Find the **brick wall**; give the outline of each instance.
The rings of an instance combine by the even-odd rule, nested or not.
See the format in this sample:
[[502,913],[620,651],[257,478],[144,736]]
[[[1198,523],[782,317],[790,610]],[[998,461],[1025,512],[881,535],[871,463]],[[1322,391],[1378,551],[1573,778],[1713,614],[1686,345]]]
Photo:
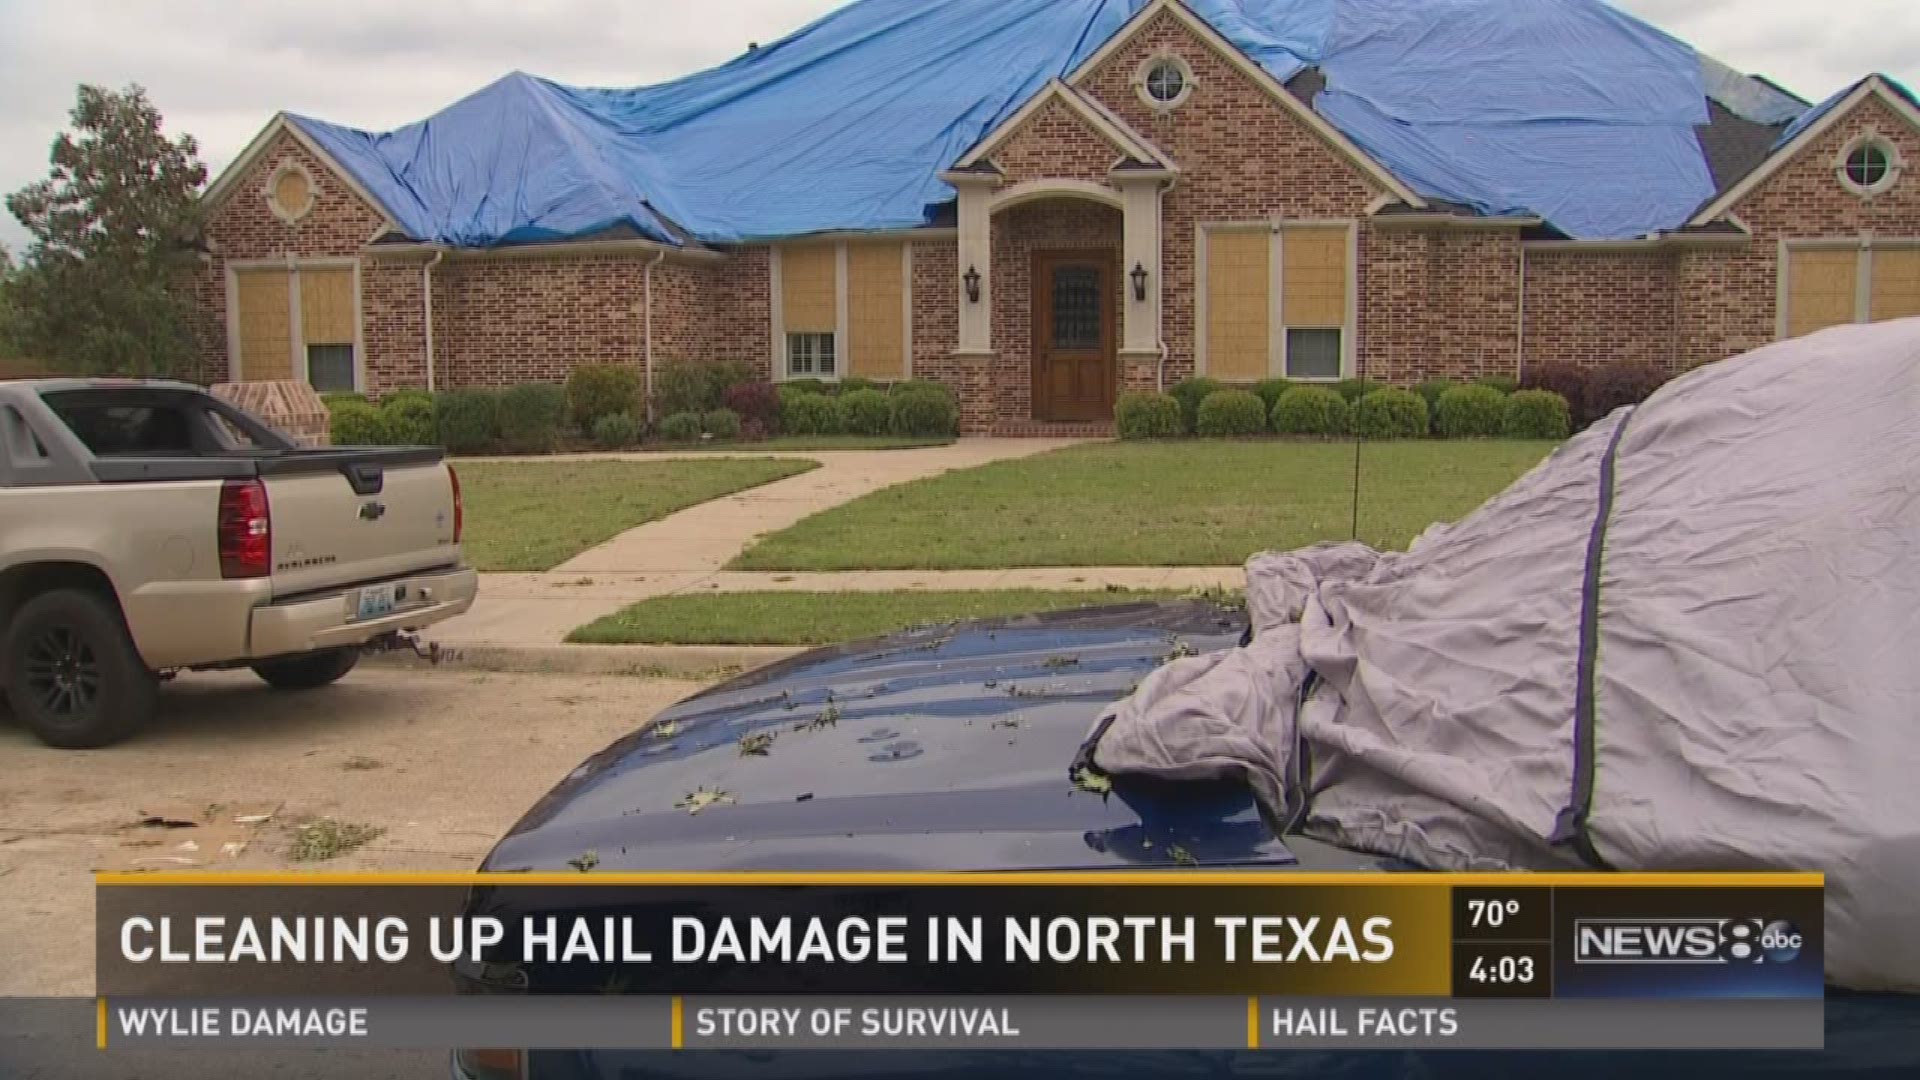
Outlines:
[[1533,251],[1526,256],[1525,354],[1528,363],[1569,362],[1589,366],[1616,362],[1652,363],[1674,369],[1676,358],[1674,330],[1680,258],[1678,252],[1598,253]]
[[[203,321],[201,378],[205,381],[224,381],[229,371],[226,272],[229,261],[294,258],[357,258],[385,217],[356,195],[344,180],[323,165],[289,134],[282,133],[237,182],[206,223],[206,234],[214,253],[193,277],[192,290],[207,317]],[[265,195],[269,180],[284,162],[302,164],[312,178],[315,201],[312,211],[294,223],[285,222],[271,211]],[[374,349],[369,341],[369,370]]]
[[1124,154],[1117,146],[1088,126],[1080,116],[1056,100],[1049,102],[1012,133],[989,156],[1006,176],[1008,185],[1035,179],[1069,179],[1106,185],[1110,169]]
[[562,382],[573,368],[584,363],[641,363],[643,333],[641,299],[645,257],[593,255],[465,260],[446,263],[436,273],[445,290],[435,301],[445,316],[437,332],[447,360],[443,369],[446,385],[499,387],[531,382]]
[[[1195,37],[1176,19],[1163,14],[1148,23],[1079,86],[1170,155],[1184,170],[1180,182],[1163,199],[1163,262],[1161,278],[1164,338],[1170,350],[1168,383],[1190,376],[1195,365],[1195,238],[1202,223],[1260,220],[1275,215],[1304,219],[1361,219],[1381,189],[1258,85]],[[1163,50],[1178,54],[1194,70],[1193,87],[1187,101],[1164,116],[1142,102],[1131,82],[1145,58]]]
[[[1920,133],[1878,99],[1868,98],[1732,209],[1754,234],[1753,244],[1737,250],[1690,252],[1680,260],[1679,358],[1688,366],[1720,360],[1774,341],[1777,327],[1779,241],[1789,239],[1842,238],[1866,235],[1920,239]],[[1852,139],[1871,129],[1895,144],[1908,169],[1892,189],[1866,200],[1842,186],[1835,173],[1841,151]]]

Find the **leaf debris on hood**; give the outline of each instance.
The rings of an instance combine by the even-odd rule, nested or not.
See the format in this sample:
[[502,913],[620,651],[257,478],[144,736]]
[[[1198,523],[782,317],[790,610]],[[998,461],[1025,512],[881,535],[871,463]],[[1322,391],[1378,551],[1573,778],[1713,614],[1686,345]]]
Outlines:
[[741,756],[769,756],[776,734],[772,732],[758,732],[748,734],[741,737],[738,742],[739,751]]
[[590,849],[577,858],[568,860],[568,865],[582,873],[591,872],[599,863],[599,858],[596,850]]
[[1114,787],[1111,778],[1086,765],[1078,765],[1072,770],[1071,779],[1077,789],[1100,795],[1105,800],[1111,793]]
[[696,815],[711,805],[720,804],[732,804],[736,801],[731,794],[723,790],[701,787],[683,797],[674,804],[675,808],[686,809],[690,815]]

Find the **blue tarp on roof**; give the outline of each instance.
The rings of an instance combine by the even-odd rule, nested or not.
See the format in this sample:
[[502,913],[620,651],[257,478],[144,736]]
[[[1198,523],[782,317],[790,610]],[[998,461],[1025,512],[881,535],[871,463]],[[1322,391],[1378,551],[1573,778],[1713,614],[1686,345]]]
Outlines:
[[[293,117],[392,212],[411,237],[476,248],[575,237],[625,225],[657,240],[726,243],[838,230],[915,227],[954,193],[937,175],[1052,79],[1068,75],[1149,0],[858,0],[786,38],[719,67],[668,83],[633,89],[578,89],[516,72],[420,123],[379,134]],[[1316,109],[1416,191],[1490,213],[1539,213],[1571,236],[1614,239],[1678,226],[1713,190],[1692,125],[1706,122],[1703,62],[1690,48],[1595,0],[1189,0],[1193,10],[1280,80],[1319,64],[1329,79]]]

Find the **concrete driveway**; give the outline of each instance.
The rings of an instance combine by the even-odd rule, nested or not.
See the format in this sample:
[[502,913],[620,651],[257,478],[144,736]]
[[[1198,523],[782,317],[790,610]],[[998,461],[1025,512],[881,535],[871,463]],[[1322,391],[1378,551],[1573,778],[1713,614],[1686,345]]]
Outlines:
[[385,829],[385,835],[356,852],[305,869],[470,870],[521,813],[584,758],[699,688],[699,683],[634,678],[512,674],[365,667],[334,688],[307,694],[276,694],[248,674],[184,676],[166,689],[156,727],[122,746],[94,752],[50,751],[0,713],[0,996],[93,994],[93,870],[170,839],[174,831],[139,826],[143,813],[170,804],[189,807],[276,805],[274,818],[256,831],[243,853],[218,865],[248,869],[284,869],[292,822],[326,816]]

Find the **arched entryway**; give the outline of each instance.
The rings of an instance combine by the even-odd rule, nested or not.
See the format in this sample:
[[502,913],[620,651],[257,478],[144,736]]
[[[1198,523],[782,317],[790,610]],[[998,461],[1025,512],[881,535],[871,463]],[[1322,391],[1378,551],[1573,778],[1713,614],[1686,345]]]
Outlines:
[[1119,353],[1125,297],[1121,262],[1125,222],[1115,192],[1113,200],[1067,195],[1007,199],[995,207],[993,218],[994,339],[998,347],[998,419],[1001,425],[1042,424],[1097,424],[1111,421],[1119,383]]

